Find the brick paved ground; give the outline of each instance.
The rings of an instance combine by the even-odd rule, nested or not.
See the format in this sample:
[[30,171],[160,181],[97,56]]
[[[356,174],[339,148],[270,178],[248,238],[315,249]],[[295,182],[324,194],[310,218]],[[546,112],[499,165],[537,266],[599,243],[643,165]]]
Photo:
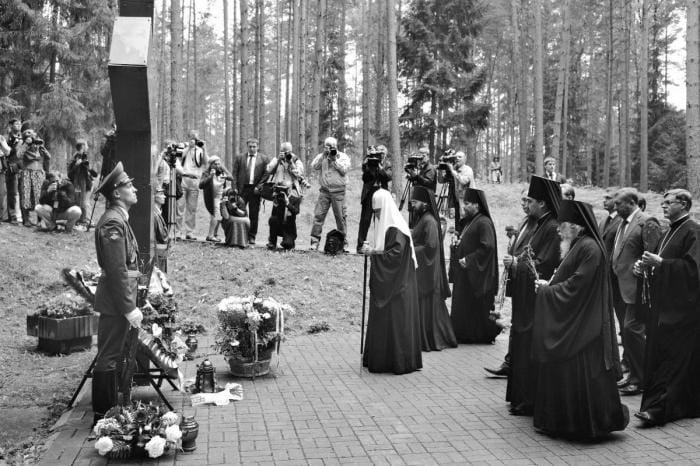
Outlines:
[[[201,426],[195,453],[164,456],[157,464],[197,465],[210,464],[458,464],[473,463],[496,464],[629,464],[672,462],[676,464],[700,464],[700,420],[685,420],[654,429],[639,429],[634,419],[626,430],[598,443],[575,443],[538,435],[532,427],[531,418],[509,416],[504,400],[505,380],[485,378],[482,366],[499,364],[507,345],[507,338],[502,335],[494,346],[465,346],[441,352],[423,353],[424,370],[401,376],[371,374],[360,370],[359,335],[327,334],[293,337],[286,342],[278,368],[272,376],[243,381],[244,399],[224,407],[198,407],[196,417]],[[86,439],[91,418],[89,395],[64,419],[42,460],[42,464],[92,465],[107,463]],[[221,384],[232,380],[222,356],[213,356]],[[624,399],[633,413],[639,408],[640,396]],[[185,375],[193,378],[196,369],[190,362]],[[176,405],[180,395],[167,392]]]

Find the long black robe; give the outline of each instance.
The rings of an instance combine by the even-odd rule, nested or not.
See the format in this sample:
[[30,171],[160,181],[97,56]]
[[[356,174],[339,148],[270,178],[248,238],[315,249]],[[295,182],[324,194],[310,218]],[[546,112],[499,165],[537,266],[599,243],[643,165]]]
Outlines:
[[651,286],[651,314],[648,327],[644,389],[640,411],[649,411],[661,422],[669,422],[677,419],[700,416],[700,344],[699,340],[700,326],[700,225],[691,219],[681,219],[673,224],[659,246],[658,254],[663,258],[662,264],[654,269]]
[[444,263],[444,258],[438,221],[432,213],[426,211],[419,219],[412,231],[413,243],[418,265],[416,273],[421,321],[421,339],[423,351],[437,351],[447,348],[456,347],[457,343],[445,302],[450,293]]
[[456,253],[458,258],[464,258],[466,262],[466,268],[459,267],[455,274],[452,304],[451,319],[458,343],[492,343],[497,335],[501,332],[501,328],[489,315],[494,306],[494,296],[497,292],[499,283],[496,238],[494,227],[491,220],[488,216],[478,213],[473,219],[468,220],[461,234]]
[[420,331],[420,320],[415,268],[410,247],[410,239],[396,228],[391,227],[386,230],[384,254],[371,256],[371,261],[369,313],[363,359],[363,364],[371,372],[392,372],[396,374],[408,373],[422,368],[422,361]]
[[[531,356],[532,328],[535,306],[534,275],[527,263],[524,253],[517,257],[517,264],[511,270],[512,321],[510,337],[511,372],[507,382],[506,399],[515,407],[521,407],[527,411],[532,408],[537,371]],[[532,250],[533,260],[540,279],[548,280],[560,261],[559,237],[557,231],[558,222],[552,213],[548,213],[537,220],[536,228],[529,240],[528,244]]]
[[532,354],[537,364],[537,386],[534,403],[534,426],[550,434],[582,439],[598,437],[613,431],[624,429],[629,419],[627,408],[622,406],[616,384],[619,373],[617,346],[614,336],[614,323],[612,299],[606,256],[601,246],[589,235],[574,240],[568,253],[553,277],[549,286],[542,287],[537,294],[533,330]]

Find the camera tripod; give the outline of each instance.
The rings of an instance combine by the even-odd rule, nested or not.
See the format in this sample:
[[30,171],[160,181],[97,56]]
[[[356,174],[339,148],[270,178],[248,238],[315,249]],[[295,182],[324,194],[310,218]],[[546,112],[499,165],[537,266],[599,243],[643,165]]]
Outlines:
[[399,207],[399,211],[401,211],[406,201],[407,200],[412,187],[413,182],[409,179],[408,178],[403,192],[400,201]]

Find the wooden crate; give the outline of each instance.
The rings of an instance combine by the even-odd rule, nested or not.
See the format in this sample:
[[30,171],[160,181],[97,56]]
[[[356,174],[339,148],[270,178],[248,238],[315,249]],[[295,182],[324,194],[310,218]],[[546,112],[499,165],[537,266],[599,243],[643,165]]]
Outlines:
[[91,315],[74,317],[63,319],[58,319],[34,315],[27,315],[27,335],[39,338],[39,349],[53,354],[62,353],[66,354],[77,350],[88,349],[92,343],[92,336],[96,334],[98,329],[99,315],[93,314]]

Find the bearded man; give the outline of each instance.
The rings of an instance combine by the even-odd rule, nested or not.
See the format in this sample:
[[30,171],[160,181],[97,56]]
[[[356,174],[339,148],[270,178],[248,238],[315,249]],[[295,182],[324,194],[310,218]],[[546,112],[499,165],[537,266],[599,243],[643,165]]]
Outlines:
[[576,439],[592,439],[625,428],[629,421],[628,407],[621,405],[616,383],[621,373],[617,349],[611,288],[604,243],[597,227],[591,204],[575,201],[563,200],[558,213],[561,256],[563,260],[550,280],[536,280],[536,312],[534,316],[532,354],[537,363],[537,388],[534,401],[534,427],[545,434]]
[[504,256],[504,266],[510,268],[512,305],[512,319],[510,347],[511,363],[511,372],[508,378],[506,398],[511,404],[510,412],[514,415],[532,415],[534,391],[536,386],[536,369],[531,358],[532,328],[535,311],[535,294],[534,283],[536,279],[549,279],[560,261],[556,216],[561,198],[560,185],[554,181],[532,175],[527,197],[529,215],[536,221],[536,225],[519,256]]

